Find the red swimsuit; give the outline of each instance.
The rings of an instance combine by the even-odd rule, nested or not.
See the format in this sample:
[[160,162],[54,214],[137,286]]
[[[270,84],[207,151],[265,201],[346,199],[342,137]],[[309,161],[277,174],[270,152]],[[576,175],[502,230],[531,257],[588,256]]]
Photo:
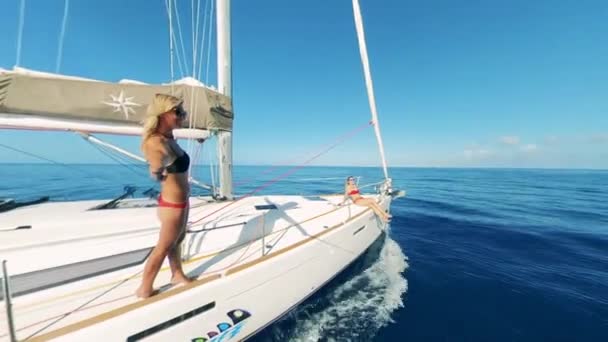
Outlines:
[[159,195],[158,200],[158,206],[161,207],[173,208],[180,209],[184,209],[187,207],[188,203],[188,201],[180,203],[166,202],[168,201],[163,200],[162,195]]

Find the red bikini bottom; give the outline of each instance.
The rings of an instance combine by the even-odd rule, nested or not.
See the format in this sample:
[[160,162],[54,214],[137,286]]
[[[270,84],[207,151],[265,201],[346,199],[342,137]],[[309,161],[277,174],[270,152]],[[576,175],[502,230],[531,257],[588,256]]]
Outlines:
[[177,203],[169,202],[163,200],[162,196],[159,195],[158,200],[158,206],[161,207],[173,208],[180,209],[184,209],[188,206],[188,202]]

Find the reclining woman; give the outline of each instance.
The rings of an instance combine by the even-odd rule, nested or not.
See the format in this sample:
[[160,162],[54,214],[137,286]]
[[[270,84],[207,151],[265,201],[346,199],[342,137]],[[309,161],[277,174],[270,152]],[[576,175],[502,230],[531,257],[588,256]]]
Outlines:
[[383,209],[378,206],[374,199],[362,197],[356,184],[354,177],[350,176],[346,179],[345,186],[345,196],[349,196],[352,200],[354,204],[368,207],[372,209],[380,218],[384,222],[389,222],[392,217],[392,215],[387,214]]

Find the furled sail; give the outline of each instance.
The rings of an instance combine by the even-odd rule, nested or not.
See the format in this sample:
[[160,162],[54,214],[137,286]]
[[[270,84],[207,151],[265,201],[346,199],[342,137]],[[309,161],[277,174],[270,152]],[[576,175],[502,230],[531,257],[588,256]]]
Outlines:
[[140,125],[145,117],[147,105],[156,93],[172,94],[184,99],[184,108],[189,111],[192,120],[184,120],[184,124],[194,129],[203,130],[219,130],[232,131],[233,113],[230,99],[214,90],[195,82],[176,82],[172,84],[153,85],[132,81],[113,83],[89,79],[33,71],[17,68],[13,70],[0,70],[0,113],[12,116],[16,114],[23,117],[28,116],[45,119],[80,120],[102,124],[123,125]]

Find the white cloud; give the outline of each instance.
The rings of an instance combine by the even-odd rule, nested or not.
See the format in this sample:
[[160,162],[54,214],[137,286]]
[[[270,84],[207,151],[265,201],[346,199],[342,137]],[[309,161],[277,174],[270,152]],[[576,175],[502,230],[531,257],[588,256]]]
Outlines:
[[590,137],[589,141],[593,143],[608,143],[608,134],[595,134]]
[[538,150],[538,146],[535,144],[528,144],[526,145],[521,147],[521,150],[527,152],[532,152]]
[[464,155],[467,160],[474,160],[483,159],[493,155],[493,152],[483,148],[470,148],[463,151]]
[[500,139],[500,140],[503,144],[510,145],[518,145],[520,142],[520,138],[517,136],[502,136]]
[[544,138],[544,143],[548,145],[554,145],[558,143],[560,139],[556,136],[548,136]]

